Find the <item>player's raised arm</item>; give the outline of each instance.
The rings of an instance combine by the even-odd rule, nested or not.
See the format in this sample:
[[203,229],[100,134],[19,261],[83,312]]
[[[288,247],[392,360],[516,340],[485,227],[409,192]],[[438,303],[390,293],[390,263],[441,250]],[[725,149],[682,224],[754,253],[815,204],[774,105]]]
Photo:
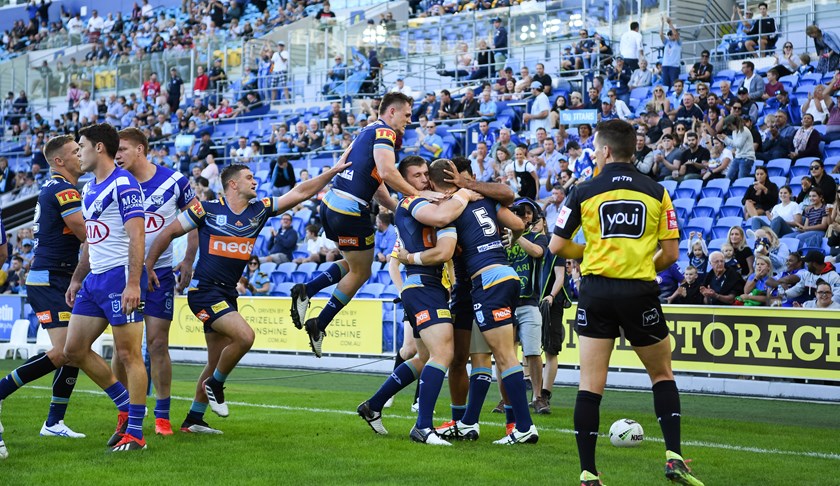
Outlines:
[[457,242],[457,233],[454,227],[446,227],[437,231],[437,242],[435,246],[422,252],[409,253],[403,248],[399,248],[399,260],[404,264],[409,264],[429,266],[434,266],[439,265],[451,259],[454,253]]
[[397,205],[398,203],[391,197],[390,193],[387,188],[387,187],[383,182],[379,187],[374,195],[374,199],[378,202],[379,205],[387,209],[392,212],[396,211]]
[[280,214],[313,197],[331,181],[335,175],[350,167],[351,163],[347,162],[347,158],[348,150],[333,167],[314,178],[296,185],[292,190],[277,199],[277,205],[274,207],[280,207],[275,213]]

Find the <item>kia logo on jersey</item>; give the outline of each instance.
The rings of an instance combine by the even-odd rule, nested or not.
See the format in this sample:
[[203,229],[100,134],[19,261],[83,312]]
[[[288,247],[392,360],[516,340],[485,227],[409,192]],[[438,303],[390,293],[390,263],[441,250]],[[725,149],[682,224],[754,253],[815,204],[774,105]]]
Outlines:
[[98,244],[107,238],[110,232],[108,226],[104,223],[97,220],[89,220],[91,219],[85,221],[87,243],[92,244]]
[[211,235],[210,237],[208,253],[217,256],[241,260],[249,260],[254,248],[255,238],[247,238],[224,236]]
[[145,212],[145,234],[154,233],[159,231],[165,226],[165,221],[164,217],[156,213],[152,212]]
[[642,237],[645,233],[646,221],[646,207],[641,201],[625,200],[617,200],[602,203],[599,208],[600,221],[601,225],[601,235],[602,239],[613,238],[626,238],[637,239]]

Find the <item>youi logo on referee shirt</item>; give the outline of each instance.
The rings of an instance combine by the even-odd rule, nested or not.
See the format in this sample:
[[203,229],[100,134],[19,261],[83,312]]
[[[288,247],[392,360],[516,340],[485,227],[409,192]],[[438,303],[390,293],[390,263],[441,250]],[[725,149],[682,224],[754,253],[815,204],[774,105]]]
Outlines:
[[630,238],[635,239],[640,238],[644,235],[646,226],[646,206],[641,201],[627,200],[617,200],[602,203],[599,208],[599,212],[601,228],[601,235],[602,239],[613,238]]

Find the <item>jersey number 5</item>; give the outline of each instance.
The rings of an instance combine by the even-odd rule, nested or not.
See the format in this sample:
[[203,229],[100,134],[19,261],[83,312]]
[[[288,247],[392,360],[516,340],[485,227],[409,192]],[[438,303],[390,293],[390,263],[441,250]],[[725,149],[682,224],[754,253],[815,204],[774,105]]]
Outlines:
[[491,237],[497,234],[497,228],[496,224],[493,219],[489,217],[487,213],[486,208],[480,208],[472,211],[482,229],[485,236]]

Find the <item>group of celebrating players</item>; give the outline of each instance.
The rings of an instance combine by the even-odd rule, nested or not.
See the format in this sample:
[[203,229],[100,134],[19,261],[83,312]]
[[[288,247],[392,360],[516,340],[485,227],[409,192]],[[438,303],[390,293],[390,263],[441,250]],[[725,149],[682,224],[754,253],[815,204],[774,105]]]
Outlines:
[[[310,198],[332,181],[319,209],[326,236],[336,242],[344,257],[308,282],[292,287],[291,316],[295,326],[307,332],[313,352],[320,358],[327,326],[369,278],[374,254],[373,200],[394,213],[399,239],[391,257],[406,266],[400,295],[417,341],[418,354],[397,366],[378,391],[356,410],[377,434],[386,434],[381,413],[387,399],[419,378],[418,418],[409,435],[417,443],[449,446],[452,439],[478,439],[479,414],[491,382],[491,355],[495,358],[499,381],[512,420],[505,436],[494,444],[535,444],[540,436],[531,418],[522,368],[514,350],[521,278],[509,264],[502,234],[515,243],[539,211],[537,207],[524,220],[509,210],[515,194],[504,184],[475,182],[468,163],[407,157],[397,166],[396,155],[406,125],[410,123],[412,100],[401,93],[389,93],[381,99],[379,120],[362,130],[334,167],[277,198],[256,199],[257,182],[248,166],[233,164],[221,172],[224,195],[215,201],[199,203],[183,175],[148,162],[148,141],[140,131],[95,124],[82,130],[78,143],[68,135],[51,139],[43,149],[53,175],[39,196],[34,232],[38,241],[27,287],[32,309],[48,332],[54,348],[31,358],[0,381],[0,403],[21,386],[55,371],[50,411],[40,435],[84,437],[64,424],[64,413],[80,368],[110,396],[118,410],[117,428],[107,445],[115,452],[146,449],[143,427],[148,379],[141,352],[144,324],[156,397],[155,433],[171,436],[170,409],[171,364],[168,352],[168,331],[173,317],[174,295],[186,288],[189,308],[204,325],[208,356],[181,432],[222,434],[203,420],[207,407],[223,418],[230,414],[224,395],[224,381],[254,343],[254,332],[238,312],[236,285],[253,250],[253,244],[267,220]],[[637,173],[629,162],[636,138],[631,126],[618,120],[603,123],[594,139],[600,176],[577,188],[561,211],[547,250],[560,257],[582,259],[581,299],[575,327],[580,337],[581,383],[573,415],[584,486],[600,484],[595,463],[600,398],[604,389],[611,350],[621,327],[652,377],[655,410],[666,441],[666,477],[682,484],[700,485],[680,456],[680,404],[670,364],[670,340],[655,289],[655,272],[676,262],[678,247],[676,219],[667,191]],[[448,370],[453,419],[436,430],[431,417]],[[110,367],[90,347],[110,323],[116,351]],[[332,284],[338,284],[319,315],[307,317],[310,298]],[[189,236],[185,258],[173,269],[171,241],[185,234]],[[85,171],[95,176],[79,195],[74,186]],[[571,240],[579,227],[589,243],[584,247]],[[9,454],[0,434],[0,459]],[[391,199],[389,190],[402,194],[400,202]],[[469,357],[472,366],[469,378],[465,366]],[[446,269],[452,259],[454,278]]]

